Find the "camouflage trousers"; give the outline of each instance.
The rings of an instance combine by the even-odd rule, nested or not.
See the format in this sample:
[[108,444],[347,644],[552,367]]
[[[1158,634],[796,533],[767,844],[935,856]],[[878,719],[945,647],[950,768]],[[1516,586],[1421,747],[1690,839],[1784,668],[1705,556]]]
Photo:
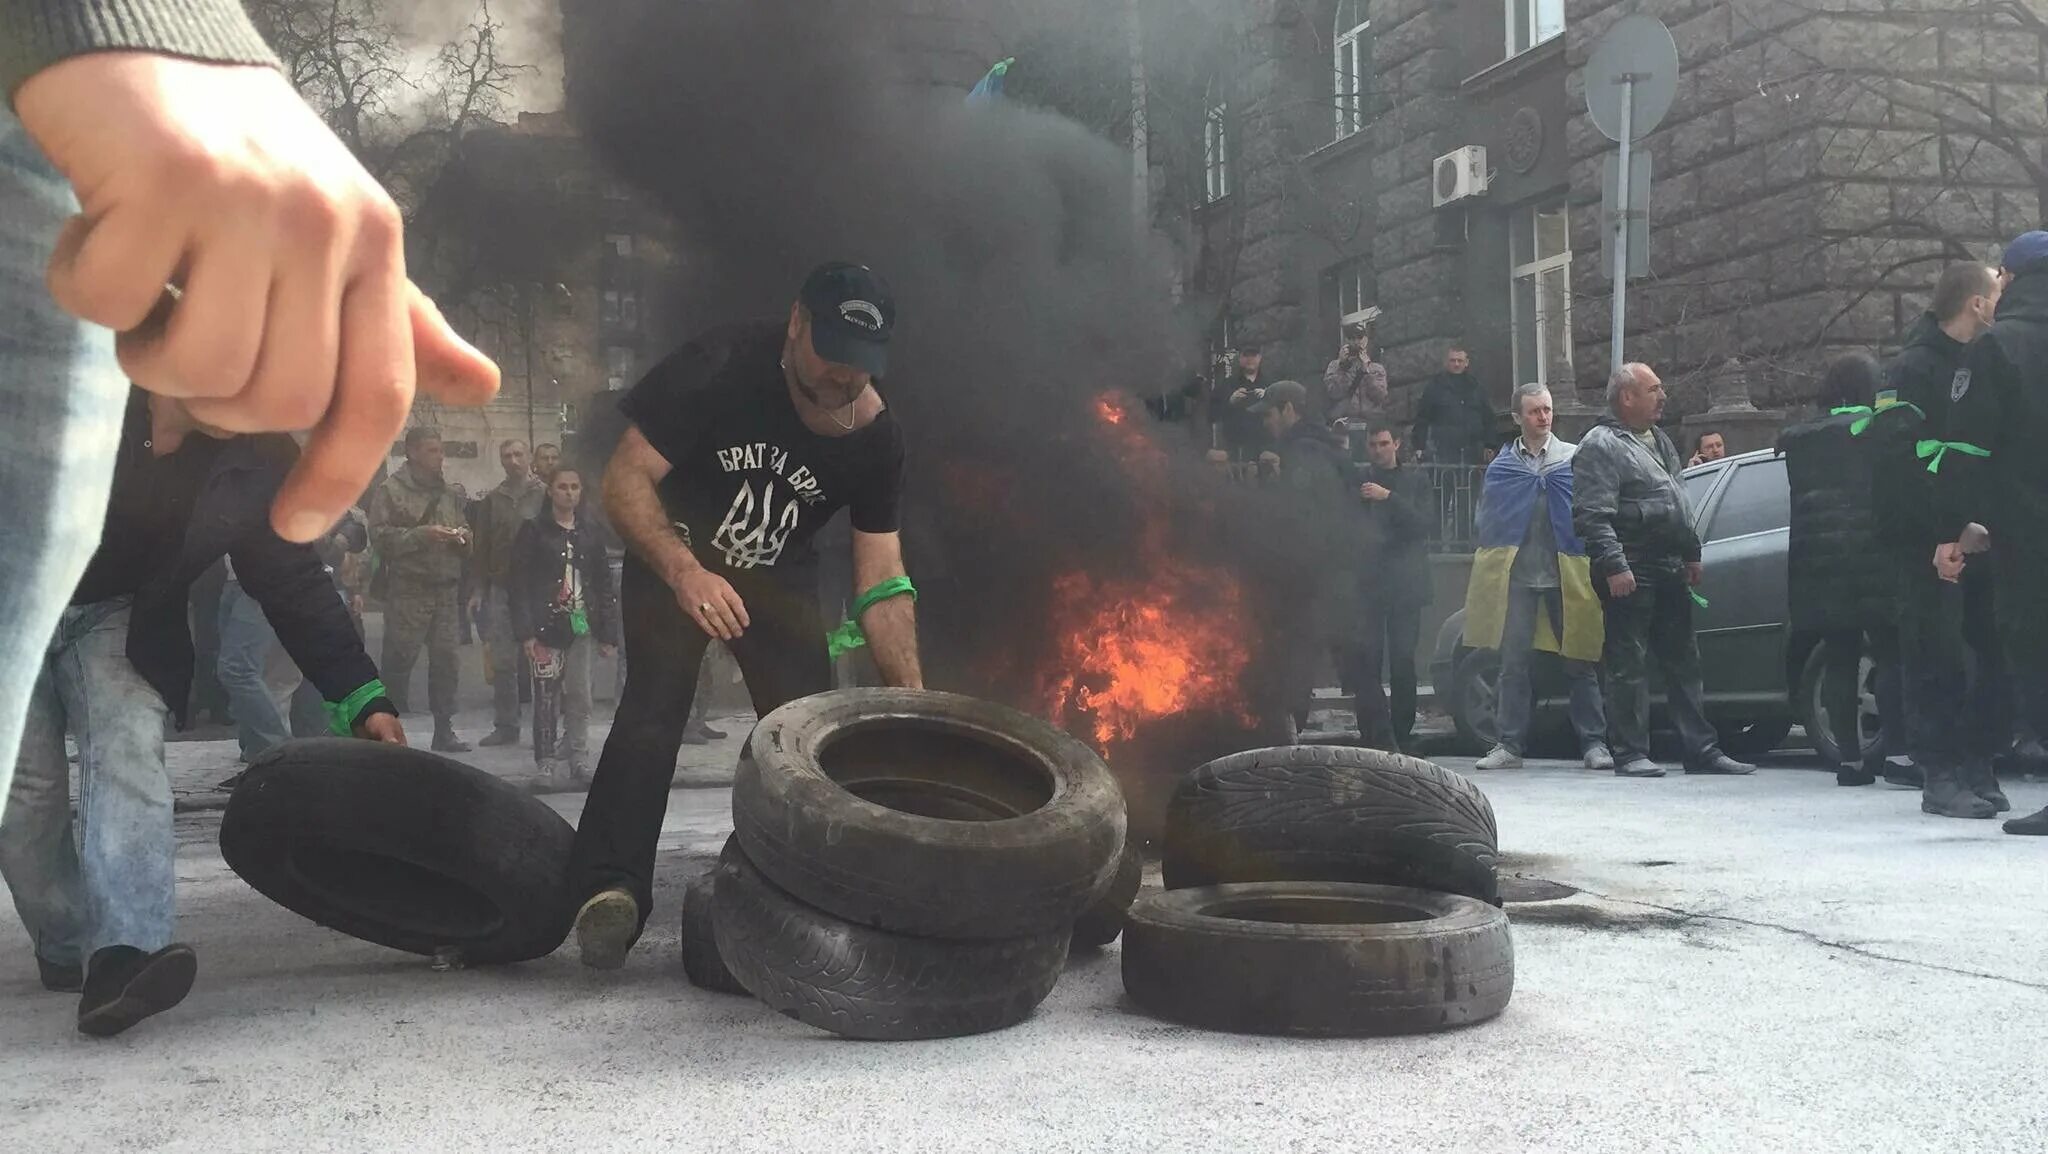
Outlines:
[[409,692],[411,675],[422,644],[428,649],[428,706],[439,723],[449,721],[456,709],[458,669],[457,659],[458,583],[417,581],[392,574],[385,606],[385,628],[380,672],[391,700],[404,712],[412,708]]

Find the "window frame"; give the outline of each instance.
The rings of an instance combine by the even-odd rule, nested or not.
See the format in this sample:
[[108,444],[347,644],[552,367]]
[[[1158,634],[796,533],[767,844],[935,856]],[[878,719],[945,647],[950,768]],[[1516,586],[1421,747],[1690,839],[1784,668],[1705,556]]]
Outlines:
[[[1566,29],[1565,0],[1505,0],[1505,58],[1510,59],[1539,47],[1561,36]],[[1556,28],[1547,35],[1538,36],[1541,8],[1553,5],[1556,17]],[[1526,45],[1518,44],[1519,35],[1524,19],[1529,30],[1530,42]]]
[[[1783,455],[1744,461],[1731,467],[1699,535],[1703,544],[1721,544],[1779,533],[1790,533],[1790,502],[1789,481],[1785,479],[1786,462]],[[1765,528],[1740,527],[1743,532],[1723,534],[1719,530],[1723,517],[1728,511],[1730,498],[1737,494],[1736,487],[1746,476],[1766,482],[1773,480],[1782,481],[1770,490],[1778,497],[1772,507],[1774,512],[1782,509],[1783,516],[1773,519],[1782,522]],[[1768,477],[1766,470],[1776,470],[1777,477]]]
[[1211,97],[1205,101],[1203,156],[1205,204],[1214,204],[1228,197],[1230,193],[1230,146],[1228,126],[1228,101]]
[[[1571,270],[1573,253],[1570,247],[1569,205],[1565,199],[1545,200],[1515,209],[1510,222],[1510,339],[1514,374],[1517,385],[1536,382],[1554,390],[1567,382],[1553,382],[1548,379],[1550,361],[1546,338],[1548,314],[1544,310],[1543,278],[1546,273],[1562,270],[1564,282],[1563,303],[1564,362],[1573,364]],[[1537,314],[1528,321],[1535,326],[1533,352],[1536,362],[1531,373],[1522,362],[1521,334],[1523,321],[1518,289],[1524,278],[1532,282],[1531,298]],[[1539,254],[1540,217],[1554,211],[1565,215],[1564,250],[1547,255]],[[1523,222],[1529,230],[1531,259],[1518,265],[1514,242],[1514,229]]]
[[[1363,130],[1365,124],[1366,90],[1365,82],[1369,75],[1371,18],[1367,0],[1339,0],[1336,6],[1333,29],[1333,86],[1335,113],[1334,141],[1344,140]],[[1354,22],[1349,28],[1345,27],[1348,9]]]

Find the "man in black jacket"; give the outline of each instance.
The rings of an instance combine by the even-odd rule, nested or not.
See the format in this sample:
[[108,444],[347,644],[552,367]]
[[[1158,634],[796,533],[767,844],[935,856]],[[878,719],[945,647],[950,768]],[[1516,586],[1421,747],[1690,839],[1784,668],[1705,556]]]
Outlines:
[[[2041,578],[2048,569],[2048,454],[2041,450],[2048,441],[2048,232],[2032,231],[2019,236],[2006,250],[2001,264],[2007,281],[1991,328],[1969,348],[1963,367],[1951,378],[1949,420],[1942,438],[1928,438],[1929,469],[1937,474],[1938,547],[1934,560],[1944,578],[1960,579],[1967,555],[1988,550],[1995,575],[1995,622],[2019,710],[2030,719],[2048,716],[2048,582]],[[2048,834],[2048,810],[2006,823],[2010,833]]]
[[1875,665],[1879,708],[1890,738],[1897,740],[1902,723],[1898,699],[1898,582],[1895,575],[1871,560],[1880,554],[1878,514],[1873,495],[1879,445],[1876,438],[1862,435],[1871,424],[1884,370],[1869,353],[1853,352],[1834,358],[1824,373],[1816,417],[1782,432],[1778,447],[1785,457],[1790,491],[1790,523],[1787,570],[1790,626],[1796,635],[1820,635],[1825,663],[1824,701],[1838,757],[1837,783],[1846,786],[1870,785],[1881,773],[1900,784],[1911,784],[1902,770],[1888,766],[1883,748],[1864,754],[1858,721],[1862,658],[1868,653]]
[[1469,352],[1456,344],[1447,351],[1444,371],[1428,382],[1418,403],[1413,422],[1413,439],[1432,464],[1477,464],[1491,443],[1495,416],[1477,379],[1471,374]]
[[[231,557],[244,588],[258,602],[290,655],[328,700],[337,731],[403,745],[397,715],[314,549],[278,538],[270,524],[270,503],[298,454],[290,436],[235,436],[197,424],[179,401],[135,391],[128,405],[101,542],[52,638],[35,687],[0,835],[0,869],[33,942],[43,983],[53,991],[82,991],[77,1028],[90,1035],[109,1036],[182,1001],[197,971],[189,946],[172,943],[174,872],[173,802],[163,749],[166,717],[184,724],[195,659],[185,608],[189,584],[223,555]],[[65,735],[68,728],[79,744],[81,839],[74,839]]]
[[1213,431],[1212,449],[1223,450],[1233,462],[1253,462],[1265,451],[1273,447],[1254,408],[1263,398],[1272,376],[1263,373],[1263,349],[1255,344],[1248,344],[1239,349],[1232,369],[1216,381],[1209,400],[1208,412]]
[[1879,513],[1877,558],[1896,584],[1904,686],[1898,727],[1923,777],[1923,811],[1956,818],[1989,818],[2003,801],[1988,759],[1999,743],[1983,739],[2005,730],[2002,669],[1986,624],[1992,595],[1988,558],[1980,558],[1957,585],[1942,581],[1929,562],[1931,551],[1944,540],[1936,507],[1938,474],[1918,452],[1922,442],[1938,446],[1948,429],[1952,392],[1967,391],[1969,346],[1993,323],[2001,288],[1994,270],[1980,264],[1950,266],[1937,283],[1931,310],[1908,331],[1903,347],[1890,364],[1867,431],[1877,459],[1871,502]]
[[1401,465],[1399,433],[1390,425],[1375,423],[1368,430],[1369,464],[1360,472],[1359,494],[1365,513],[1365,549],[1361,590],[1365,652],[1353,673],[1366,678],[1352,686],[1356,695],[1381,693],[1378,654],[1383,654],[1391,696],[1390,722],[1396,741],[1407,741],[1416,716],[1417,674],[1415,663],[1421,611],[1431,598],[1428,546],[1434,490],[1420,471]]

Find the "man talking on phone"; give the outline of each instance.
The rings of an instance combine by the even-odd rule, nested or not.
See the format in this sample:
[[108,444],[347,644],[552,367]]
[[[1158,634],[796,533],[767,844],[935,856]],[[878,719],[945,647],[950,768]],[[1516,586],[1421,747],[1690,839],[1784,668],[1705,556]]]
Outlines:
[[886,371],[897,308],[885,281],[867,267],[833,262],[813,270],[786,316],[712,329],[655,366],[620,402],[631,423],[603,479],[607,513],[628,547],[621,576],[621,617],[627,656],[626,684],[580,819],[569,871],[581,961],[600,970],[621,968],[650,911],[655,852],[704,651],[713,638],[724,643],[737,661],[759,715],[832,686],[826,626],[820,613],[815,535],[841,507],[850,508],[854,589],[852,620],[834,631],[832,646],[867,644],[886,685],[922,688],[911,584],[904,567],[897,524],[904,459],[903,433],[876,386]]

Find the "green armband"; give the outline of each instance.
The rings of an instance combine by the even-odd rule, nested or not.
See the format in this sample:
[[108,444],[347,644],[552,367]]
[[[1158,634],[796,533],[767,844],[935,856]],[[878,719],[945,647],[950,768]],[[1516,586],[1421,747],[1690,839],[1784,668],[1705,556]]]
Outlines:
[[826,634],[829,658],[835,660],[846,653],[865,646],[867,638],[859,622],[866,611],[880,601],[907,594],[915,601],[918,593],[908,576],[899,576],[885,581],[867,590],[857,598],[846,621]]
[[371,701],[388,695],[385,684],[379,679],[373,679],[352,693],[343,701],[336,703],[326,703],[331,732],[340,737],[353,736],[353,721]]
[[1689,594],[1693,602],[1700,608],[1706,608],[1710,607],[1710,603],[1708,599],[1701,594],[1695,589],[1689,589]]
[[1929,460],[1927,471],[1931,473],[1938,473],[1942,461],[1951,450],[1969,456],[1987,459],[1992,455],[1990,451],[1969,443],[1959,442],[1950,442],[1930,439],[1917,442],[1916,449],[1917,456],[1923,460]]

